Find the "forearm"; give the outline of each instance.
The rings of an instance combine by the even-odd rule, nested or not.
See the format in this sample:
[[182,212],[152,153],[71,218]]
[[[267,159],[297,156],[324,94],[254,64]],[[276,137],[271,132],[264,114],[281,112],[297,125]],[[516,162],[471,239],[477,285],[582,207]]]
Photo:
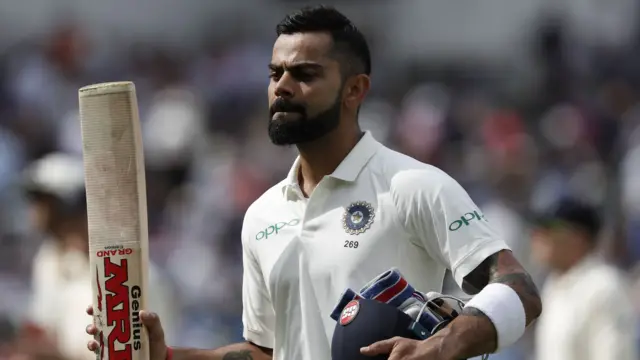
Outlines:
[[440,343],[441,353],[446,354],[448,358],[464,359],[494,352],[497,347],[497,337],[495,328],[491,321],[479,311],[474,309],[477,313],[474,315],[466,314],[471,309],[465,309],[465,312],[459,316],[446,328],[435,334],[433,338],[438,339]]
[[[542,310],[541,301],[536,287],[529,275],[520,266],[508,251],[502,251],[489,258],[464,280],[466,289],[472,293],[477,293],[487,285],[496,283],[506,285],[514,291],[517,297],[513,296],[506,304],[505,309],[515,302],[520,302],[524,313],[524,325],[528,326],[539,316]],[[467,306],[459,317],[454,320],[447,328],[437,334],[441,341],[441,347],[443,352],[450,355],[454,358],[467,358],[495,352],[499,346],[498,332],[495,325],[489,317],[476,308]],[[502,300],[496,298],[496,302]]]
[[182,348],[173,348],[173,360],[272,360],[272,353],[271,349],[263,348],[249,342],[244,342],[225,346],[220,348],[209,350]]
[[[486,315],[476,308],[470,307],[466,307],[461,314],[446,328],[435,335],[441,337],[441,349],[444,354],[449,354],[450,358],[464,359],[495,352],[498,347],[498,337],[496,328],[493,322]],[[527,319],[527,325],[533,320]]]

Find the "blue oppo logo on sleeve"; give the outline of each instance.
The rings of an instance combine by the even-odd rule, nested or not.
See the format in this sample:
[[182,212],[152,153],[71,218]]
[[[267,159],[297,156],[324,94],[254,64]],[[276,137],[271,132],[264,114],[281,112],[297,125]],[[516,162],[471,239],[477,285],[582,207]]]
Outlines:
[[449,224],[448,229],[453,232],[458,230],[471,224],[476,221],[482,221],[482,220],[486,221],[485,216],[481,213],[477,211],[468,212],[461,216],[460,219],[454,221]]
[[300,220],[298,219],[293,219],[287,222],[280,222],[270,225],[266,228],[255,235],[255,240],[260,240],[267,239],[271,236],[275,236],[284,228],[291,226],[295,226],[299,224]]

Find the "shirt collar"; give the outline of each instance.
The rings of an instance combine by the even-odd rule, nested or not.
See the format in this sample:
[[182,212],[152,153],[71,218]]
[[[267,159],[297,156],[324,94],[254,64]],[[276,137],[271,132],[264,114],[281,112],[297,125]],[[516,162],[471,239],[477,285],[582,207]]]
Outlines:
[[[375,140],[369,131],[365,131],[365,133],[356,145],[345,158],[330,176],[334,178],[349,182],[355,181],[357,177],[370,159],[382,145],[382,144]],[[283,194],[286,194],[286,190],[291,189],[298,186],[298,174],[300,163],[299,155],[294,162],[283,185]]]

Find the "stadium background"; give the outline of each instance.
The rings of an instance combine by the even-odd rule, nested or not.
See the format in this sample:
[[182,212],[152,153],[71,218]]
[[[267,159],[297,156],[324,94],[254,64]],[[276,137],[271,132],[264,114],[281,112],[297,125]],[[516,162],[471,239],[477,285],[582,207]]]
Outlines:
[[[28,325],[36,313],[73,318],[84,329],[83,308],[58,299],[61,293],[85,305],[86,288],[53,284],[70,276],[81,285],[88,282],[81,258],[67,276],[46,270],[52,281],[32,281],[40,263],[63,255],[43,252],[41,245],[51,241],[36,230],[33,205],[24,188],[41,158],[56,151],[76,159],[81,151],[77,114],[77,88],[90,83],[127,79],[137,84],[146,150],[154,298],[166,324],[171,345],[213,347],[240,339],[241,284],[240,227],[244,211],[255,198],[285,175],[296,151],[271,146],[266,135],[268,63],[275,34],[274,25],[288,11],[306,3],[301,1],[93,0],[0,0],[0,357],[50,359],[53,353],[29,351],[38,348],[56,349],[56,341],[35,337],[36,327]],[[634,0],[484,0],[357,1],[326,1],[337,6],[357,23],[370,42],[373,54],[373,89],[361,114],[361,126],[392,147],[447,171],[467,189],[541,285],[546,272],[530,257],[529,236],[532,215],[549,207],[563,195],[572,194],[601,207],[606,222],[601,250],[640,288],[640,98],[640,8]],[[71,163],[60,161],[56,169],[40,170],[40,183],[55,182],[69,193],[81,191]],[[532,338],[529,333],[504,359],[528,359]],[[90,358],[82,339],[78,357]]]

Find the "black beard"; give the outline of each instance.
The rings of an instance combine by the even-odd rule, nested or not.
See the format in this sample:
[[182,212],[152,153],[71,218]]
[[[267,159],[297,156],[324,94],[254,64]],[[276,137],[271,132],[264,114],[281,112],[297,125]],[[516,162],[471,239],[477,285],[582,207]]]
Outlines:
[[[279,146],[296,145],[314,141],[326,135],[338,127],[340,119],[341,109],[341,104],[338,97],[332,106],[326,110],[313,117],[308,117],[305,108],[300,105],[291,103],[285,100],[277,99],[271,107],[268,128],[269,137],[272,143]],[[288,119],[279,119],[273,120],[273,115],[277,112],[291,112],[299,114],[299,118],[294,120]]]

